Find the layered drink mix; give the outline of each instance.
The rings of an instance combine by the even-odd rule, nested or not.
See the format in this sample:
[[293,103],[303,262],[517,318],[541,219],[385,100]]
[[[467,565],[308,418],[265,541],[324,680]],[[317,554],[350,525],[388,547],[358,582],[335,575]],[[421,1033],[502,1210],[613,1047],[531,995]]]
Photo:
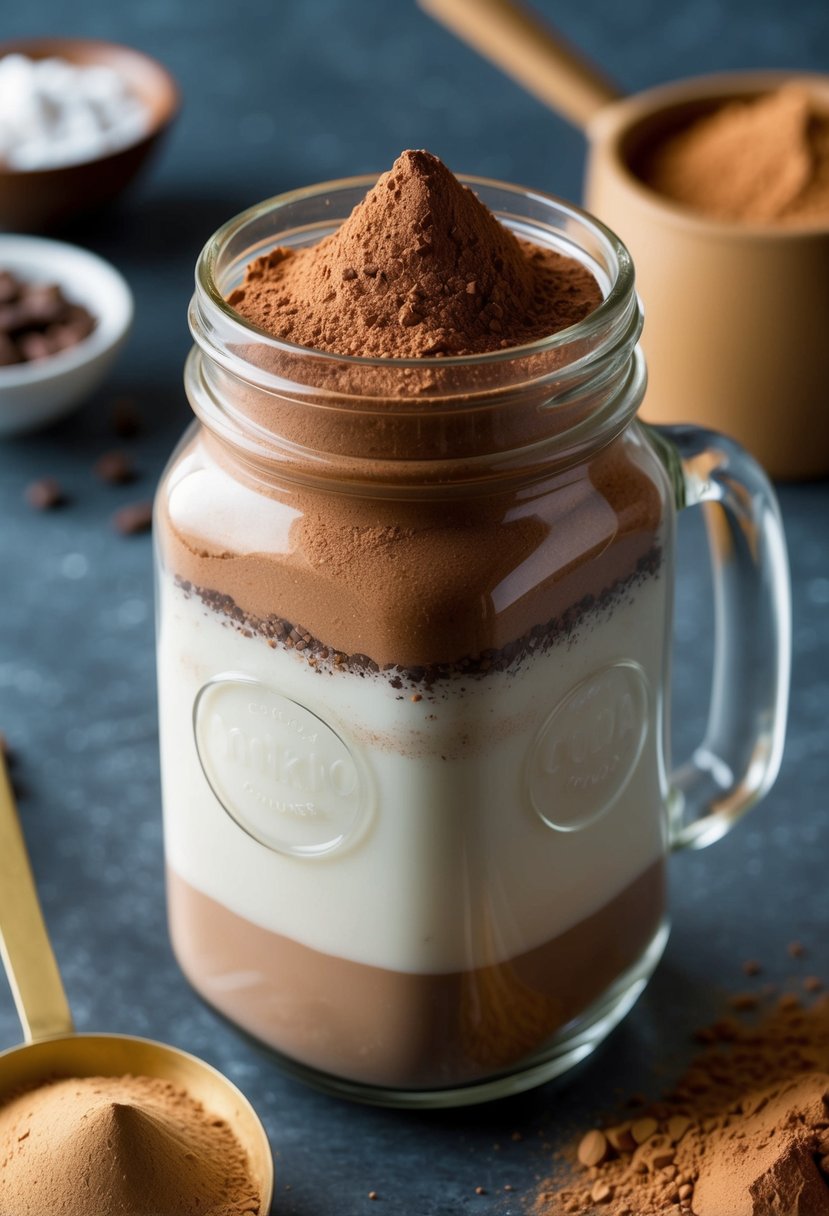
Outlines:
[[[660,931],[665,906],[661,688],[666,662],[670,576],[666,563],[666,491],[651,449],[635,428],[524,479],[492,474],[494,455],[529,447],[534,428],[549,428],[546,396],[518,385],[487,408],[489,381],[503,365],[474,358],[536,342],[588,318],[602,302],[602,288],[585,262],[513,233],[428,152],[406,152],[341,225],[310,246],[298,239],[254,257],[230,298],[239,352],[263,368],[267,391],[217,368],[211,391],[221,384],[221,419],[188,435],[159,494],[161,730],[171,929],[184,972],[213,1005],[281,1053],[320,1072],[378,1088],[429,1089],[462,1085],[531,1065],[636,967]],[[297,348],[346,358],[309,357],[313,401],[297,391]]]

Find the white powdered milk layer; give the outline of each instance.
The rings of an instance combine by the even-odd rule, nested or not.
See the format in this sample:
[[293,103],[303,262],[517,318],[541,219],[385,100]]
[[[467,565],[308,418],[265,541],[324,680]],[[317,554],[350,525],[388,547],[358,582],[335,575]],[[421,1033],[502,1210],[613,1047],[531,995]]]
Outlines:
[[439,682],[433,688],[393,687],[388,675],[314,669],[303,656],[241,632],[232,622],[162,575],[159,653],[160,721],[167,862],[180,877],[239,916],[317,950],[362,963],[404,972],[445,973],[503,961],[547,942],[597,911],[651,866],[664,851],[661,674],[665,668],[667,593],[664,568],[589,615],[572,635],[506,672]]

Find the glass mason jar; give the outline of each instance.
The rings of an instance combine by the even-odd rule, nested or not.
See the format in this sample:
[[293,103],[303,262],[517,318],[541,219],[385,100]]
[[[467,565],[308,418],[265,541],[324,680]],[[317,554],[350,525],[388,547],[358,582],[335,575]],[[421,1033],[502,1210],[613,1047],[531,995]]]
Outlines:
[[[224,302],[250,260],[275,246],[312,244],[338,225],[373,182],[356,178],[276,197],[229,222],[207,245],[198,263],[186,388],[198,421],[187,431],[162,480],[156,506],[160,720],[170,927],[176,955],[189,980],[211,1005],[275,1050],[295,1073],[343,1094],[389,1104],[422,1106],[476,1101],[539,1084],[583,1058],[624,1015],[643,988],[666,942],[665,867],[670,848],[718,838],[769,787],[779,767],[787,699],[790,623],[785,549],[774,495],[761,471],[732,441],[694,428],[647,429],[635,420],[646,380],[637,342],[642,324],[630,258],[621,243],[592,217],[553,199],[499,183],[465,179],[518,235],[583,260],[603,286],[604,303],[581,323],[532,345],[475,357],[409,360],[342,358],[289,345],[248,324]],[[676,509],[708,503],[717,618],[716,667],[708,733],[690,762],[669,777],[667,713]]]

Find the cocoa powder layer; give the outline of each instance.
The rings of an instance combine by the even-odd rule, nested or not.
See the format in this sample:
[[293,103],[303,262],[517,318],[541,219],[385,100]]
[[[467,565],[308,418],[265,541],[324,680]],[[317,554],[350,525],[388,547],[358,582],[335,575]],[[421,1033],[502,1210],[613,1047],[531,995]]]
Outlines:
[[[554,939],[511,960],[467,971],[435,975],[392,971],[328,955],[251,923],[200,892],[168,868],[168,900],[171,935],[180,966],[197,989],[209,1002],[255,1036],[295,1060],[328,1073],[372,1085],[413,1088],[458,1085],[517,1067],[544,1048],[563,1025],[579,1015],[641,957],[661,925],[665,901],[664,862],[658,861],[599,910]],[[229,973],[254,977],[245,988],[221,983]],[[484,935],[490,919],[484,906],[471,917]]]
[[588,463],[560,475],[531,495],[528,491],[457,498],[389,498],[327,493],[296,485],[281,490],[285,506],[297,512],[285,538],[269,552],[245,550],[245,518],[234,521],[239,543],[210,542],[210,519],[224,507],[216,498],[204,505],[204,528],[199,535],[176,523],[175,496],[162,495],[158,534],[164,564],[173,577],[232,602],[231,610],[263,622],[276,617],[335,653],[364,656],[378,667],[414,668],[457,663],[488,650],[500,651],[631,580],[658,569],[662,511],[660,489],[644,466],[643,452],[619,442]]
[[248,1172],[246,1156],[230,1127],[169,1082],[147,1076],[71,1078],[50,1082],[20,1094],[0,1107],[0,1216],[152,1216],[257,1216],[261,1204]]
[[711,217],[745,222],[790,224],[829,223],[829,113],[818,110],[806,89],[795,83],[756,99],[731,101],[666,138],[647,154],[640,173],[648,184],[662,195]]
[[598,615],[612,611],[615,603],[628,597],[642,581],[658,572],[662,562],[661,550],[655,546],[642,556],[631,573],[595,593],[586,593],[578,602],[568,603],[565,595],[561,614],[535,626],[531,631],[498,649],[473,650],[456,660],[409,666],[400,663],[388,664],[382,668],[366,654],[339,651],[322,642],[301,626],[273,614],[263,619],[241,609],[230,596],[177,579],[178,586],[186,597],[196,596],[207,609],[224,617],[229,624],[245,637],[257,636],[266,641],[269,647],[293,650],[318,672],[356,672],[361,675],[384,671],[395,689],[417,690],[423,687],[429,692],[437,682],[457,677],[477,681],[490,673],[519,669],[525,662],[546,653],[551,647],[563,641],[570,641]]
[[425,151],[404,151],[337,230],[311,248],[278,248],[249,264],[243,284],[229,296],[229,303],[248,321],[271,334],[299,346],[346,355],[399,358],[470,355],[526,344],[550,335],[584,318],[602,301],[597,281],[582,264],[548,249],[518,240],[436,157]]

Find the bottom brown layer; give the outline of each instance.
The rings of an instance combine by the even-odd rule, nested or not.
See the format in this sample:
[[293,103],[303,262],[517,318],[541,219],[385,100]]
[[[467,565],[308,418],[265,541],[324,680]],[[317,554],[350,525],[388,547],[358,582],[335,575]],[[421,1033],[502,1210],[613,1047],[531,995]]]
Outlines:
[[181,967],[195,988],[216,1008],[267,1045],[312,1068],[367,1085],[401,1088],[454,1087],[514,1068],[545,1047],[554,1035],[600,996],[641,956],[660,925],[665,906],[664,862],[659,861],[596,913],[547,943],[506,962],[449,974],[418,974],[388,970],[325,954],[253,924],[201,893],[168,869],[169,920],[173,945]]

